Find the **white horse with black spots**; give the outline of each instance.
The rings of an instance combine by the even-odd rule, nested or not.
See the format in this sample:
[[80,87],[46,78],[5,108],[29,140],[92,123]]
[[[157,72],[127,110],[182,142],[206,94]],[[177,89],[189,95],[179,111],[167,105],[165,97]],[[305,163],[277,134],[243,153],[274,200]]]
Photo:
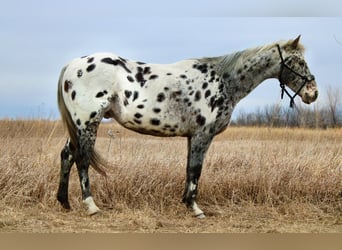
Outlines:
[[[75,59],[62,69],[58,86],[58,102],[61,116],[69,132],[69,138],[61,153],[61,167],[60,180],[57,198],[64,208],[70,209],[68,198],[68,187],[70,168],[76,163],[81,185],[83,202],[87,205],[90,216],[100,211],[92,198],[88,173],[89,164],[100,173],[106,175],[101,164],[101,159],[94,149],[98,126],[103,118],[113,118],[124,127],[140,133],[158,136],[180,136],[188,138],[188,151],[185,189],[182,201],[193,210],[195,216],[201,218],[205,215],[196,203],[196,198],[204,157],[214,137],[228,126],[232,112],[237,103],[266,79],[275,78],[279,79],[283,91],[290,96],[292,105],[295,96],[299,95],[304,103],[308,104],[316,100],[318,93],[317,87],[303,56],[304,48],[299,42],[299,36],[296,40],[283,41],[218,57],[185,60],[172,64],[150,64],[128,60],[111,53],[99,53]],[[294,96],[290,95],[285,86],[295,92]]]

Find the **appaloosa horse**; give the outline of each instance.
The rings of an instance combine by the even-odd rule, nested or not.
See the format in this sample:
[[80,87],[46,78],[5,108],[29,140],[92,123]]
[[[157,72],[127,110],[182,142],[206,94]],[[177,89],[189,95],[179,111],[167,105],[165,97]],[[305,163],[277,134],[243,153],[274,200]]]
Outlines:
[[[75,59],[62,69],[58,86],[58,104],[62,119],[66,125],[70,136],[61,153],[61,167],[60,180],[57,198],[64,208],[69,209],[68,192],[69,173],[72,166],[76,161],[82,192],[82,198],[88,209],[90,215],[97,213],[99,209],[95,204],[91,194],[88,170],[90,164],[101,174],[105,174],[100,162],[100,158],[94,149],[98,126],[103,118],[113,118],[124,127],[140,133],[158,136],[182,136],[188,138],[188,152],[185,189],[182,201],[192,209],[195,215],[200,218],[204,217],[204,212],[196,205],[196,196],[204,157],[215,135],[221,132],[227,127],[234,108],[239,101],[246,96],[264,80],[272,78],[279,79],[282,89],[291,99],[291,106],[295,96],[299,95],[304,103],[308,104],[316,100],[318,92],[315,82],[303,57],[304,48],[299,42],[300,36],[294,40],[278,42],[218,57],[185,60],[172,64],[150,64],[126,59],[110,53],[99,53]],[[285,85],[295,92],[294,97],[285,89]]]

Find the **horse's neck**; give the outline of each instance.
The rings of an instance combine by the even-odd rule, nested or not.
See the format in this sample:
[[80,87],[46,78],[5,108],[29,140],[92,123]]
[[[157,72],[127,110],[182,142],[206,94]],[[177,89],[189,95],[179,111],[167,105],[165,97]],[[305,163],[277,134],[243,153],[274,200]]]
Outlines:
[[278,76],[280,68],[280,58],[275,46],[266,46],[268,47],[260,48],[250,49],[227,56],[221,57],[220,69],[219,70],[222,76],[225,91],[227,95],[234,98],[236,102],[237,102],[247,95],[262,82],[267,79],[274,78]]

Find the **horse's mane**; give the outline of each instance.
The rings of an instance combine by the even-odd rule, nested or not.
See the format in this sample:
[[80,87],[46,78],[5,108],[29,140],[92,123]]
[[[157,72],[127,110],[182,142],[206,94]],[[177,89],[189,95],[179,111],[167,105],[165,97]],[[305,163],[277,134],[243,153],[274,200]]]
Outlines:
[[[205,57],[198,60],[204,63],[215,63],[220,66],[218,68],[218,73],[222,73],[232,71],[242,67],[244,62],[257,54],[262,52],[267,51],[279,44],[281,48],[288,50],[295,50],[291,47],[293,40],[289,40],[287,41],[279,41],[274,43],[247,49],[222,56],[218,57]],[[294,49],[303,53],[305,49],[302,44],[298,44],[297,48]],[[223,70],[225,72],[219,72]]]

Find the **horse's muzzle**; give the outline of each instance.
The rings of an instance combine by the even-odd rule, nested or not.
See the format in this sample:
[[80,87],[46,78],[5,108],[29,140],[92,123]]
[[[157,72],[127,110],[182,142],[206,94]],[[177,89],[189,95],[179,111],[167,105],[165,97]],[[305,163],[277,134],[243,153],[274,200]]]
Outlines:
[[303,102],[307,104],[309,104],[313,102],[317,99],[318,95],[318,91],[316,86],[317,86],[315,81],[311,81],[310,83],[306,83],[308,84],[303,88],[303,92],[301,96]]

